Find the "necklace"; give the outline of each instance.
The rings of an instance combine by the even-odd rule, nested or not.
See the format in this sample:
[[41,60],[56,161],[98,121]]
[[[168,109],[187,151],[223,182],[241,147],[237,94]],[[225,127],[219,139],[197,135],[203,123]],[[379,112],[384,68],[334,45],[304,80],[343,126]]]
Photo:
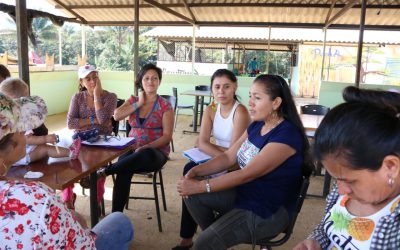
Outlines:
[[277,122],[272,122],[268,124],[267,123],[264,125],[262,130],[261,131],[263,135],[264,135],[271,131],[272,130],[282,122],[284,120],[281,118],[279,118],[275,121]]

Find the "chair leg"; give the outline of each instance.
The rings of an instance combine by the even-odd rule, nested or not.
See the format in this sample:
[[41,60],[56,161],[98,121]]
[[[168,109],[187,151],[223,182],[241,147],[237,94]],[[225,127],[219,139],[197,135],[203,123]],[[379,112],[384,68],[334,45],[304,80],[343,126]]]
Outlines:
[[171,139],[171,144],[172,152],[175,152],[174,147],[173,139]]
[[179,109],[178,109],[175,114],[175,118],[174,121],[175,119],[174,124],[174,130],[175,132],[178,117]]
[[101,213],[104,218],[105,216],[105,207],[104,196],[101,201]]
[[164,211],[167,211],[166,202],[164,187],[162,173],[161,169],[159,172],[160,186],[162,197]]
[[153,179],[153,187],[155,200],[156,210],[158,224],[159,232],[162,232],[161,216],[160,213],[158,197],[157,184],[157,172],[154,172]]
[[127,201],[125,207],[125,209],[129,209],[129,208],[128,205],[129,207],[129,203],[130,197],[129,199],[130,195],[128,192],[128,194]]

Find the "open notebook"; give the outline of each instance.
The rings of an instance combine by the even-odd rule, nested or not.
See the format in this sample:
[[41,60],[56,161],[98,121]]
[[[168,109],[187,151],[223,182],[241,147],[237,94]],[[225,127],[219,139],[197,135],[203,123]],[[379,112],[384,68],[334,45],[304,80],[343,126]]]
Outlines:
[[97,146],[111,148],[115,148],[122,149],[134,143],[135,143],[135,139],[132,137],[107,137],[107,139],[102,138],[95,142],[82,141],[82,144],[90,146]]
[[183,156],[187,158],[192,161],[193,161],[198,164],[205,162],[212,158],[212,157],[205,153],[200,150],[200,149],[197,148],[193,148],[185,151],[183,151]]

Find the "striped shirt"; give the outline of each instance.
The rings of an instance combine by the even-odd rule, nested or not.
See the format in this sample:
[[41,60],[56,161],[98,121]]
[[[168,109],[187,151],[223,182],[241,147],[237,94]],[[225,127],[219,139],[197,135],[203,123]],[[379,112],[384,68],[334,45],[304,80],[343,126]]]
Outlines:
[[[96,128],[98,129],[100,134],[111,134],[112,130],[111,118],[113,114],[117,104],[117,98],[115,94],[104,90],[101,96],[100,100],[103,105],[102,108],[97,110],[93,107],[88,107],[86,99],[88,95],[87,91],[84,91],[77,93],[72,97],[67,117],[67,122],[68,128],[78,131]],[[98,120],[99,124],[90,125],[83,128],[79,126],[79,119],[87,119],[91,117],[89,116],[93,116]]]

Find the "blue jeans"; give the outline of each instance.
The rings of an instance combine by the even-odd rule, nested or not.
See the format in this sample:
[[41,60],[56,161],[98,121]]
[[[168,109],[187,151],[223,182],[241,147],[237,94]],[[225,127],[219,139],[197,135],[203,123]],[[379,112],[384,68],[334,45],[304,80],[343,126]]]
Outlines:
[[105,250],[112,249],[125,250],[129,249],[130,242],[133,240],[134,235],[134,231],[133,226],[130,220],[127,216],[120,212],[115,212],[110,214],[100,221],[91,231],[95,233],[97,237],[95,241],[96,249],[99,250]]

